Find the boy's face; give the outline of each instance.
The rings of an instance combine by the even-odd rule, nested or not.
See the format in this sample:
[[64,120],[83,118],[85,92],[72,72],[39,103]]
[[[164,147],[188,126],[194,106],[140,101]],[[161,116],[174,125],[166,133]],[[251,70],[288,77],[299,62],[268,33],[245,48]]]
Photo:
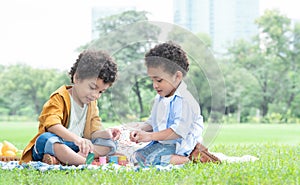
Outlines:
[[181,77],[179,73],[179,70],[176,74],[172,75],[164,71],[162,68],[158,67],[148,67],[147,69],[147,73],[148,75],[151,79],[153,83],[153,87],[157,92],[160,96],[165,97],[172,96],[182,79],[182,75]]
[[97,78],[93,78],[83,79],[84,80],[74,78],[74,85],[72,89],[72,93],[71,94],[74,99],[79,105],[83,106],[83,104],[87,104],[90,103],[90,102],[98,99],[104,91],[110,87],[110,84],[105,84],[102,79]]

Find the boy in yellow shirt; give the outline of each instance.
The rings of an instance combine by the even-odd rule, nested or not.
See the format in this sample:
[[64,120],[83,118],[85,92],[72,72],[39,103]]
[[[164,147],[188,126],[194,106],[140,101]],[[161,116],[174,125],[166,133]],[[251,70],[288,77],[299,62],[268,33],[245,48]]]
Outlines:
[[76,165],[85,164],[88,153],[93,152],[96,157],[113,154],[116,149],[116,145],[115,141],[120,137],[120,131],[116,128],[112,128],[104,130],[102,126],[97,105],[97,99],[115,82],[117,75],[117,66],[113,59],[108,54],[103,51],[88,50],[81,53],[76,61],[71,68],[69,74],[73,85],[69,86],[62,86],[51,95],[49,100],[45,103],[42,111],[39,117],[39,129],[37,134],[29,143],[24,150],[20,163],[32,161],[42,161],[49,164],[59,164]]

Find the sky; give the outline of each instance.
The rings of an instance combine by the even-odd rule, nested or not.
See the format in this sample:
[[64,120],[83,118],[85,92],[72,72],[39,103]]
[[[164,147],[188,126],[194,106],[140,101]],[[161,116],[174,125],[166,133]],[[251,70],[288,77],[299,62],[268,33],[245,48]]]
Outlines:
[[[76,48],[91,41],[91,6],[97,6],[126,5],[130,1],[137,5],[138,10],[145,10],[153,14],[148,18],[152,21],[156,21],[172,23],[172,0],[80,0],[11,0],[7,1],[1,1],[0,6],[0,21],[1,25],[0,34],[0,64],[8,65],[20,63],[24,63],[37,68],[54,68],[64,70],[68,70],[75,61],[78,55]],[[295,0],[261,0],[260,11],[262,12],[266,9],[278,8],[284,14],[291,18],[295,18],[300,19],[300,12],[295,5]]]

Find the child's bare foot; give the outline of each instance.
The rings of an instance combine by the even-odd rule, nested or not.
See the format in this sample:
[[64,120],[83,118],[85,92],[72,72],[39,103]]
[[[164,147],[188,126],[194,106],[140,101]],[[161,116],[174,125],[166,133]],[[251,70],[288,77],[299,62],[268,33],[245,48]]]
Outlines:
[[50,165],[59,165],[60,163],[60,162],[56,157],[49,154],[44,154],[42,161],[42,162],[46,163]]

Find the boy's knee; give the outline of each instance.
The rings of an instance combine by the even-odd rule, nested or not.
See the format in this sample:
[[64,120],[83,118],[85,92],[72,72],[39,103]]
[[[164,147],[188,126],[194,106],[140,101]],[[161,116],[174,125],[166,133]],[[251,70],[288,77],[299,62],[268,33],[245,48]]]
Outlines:
[[54,153],[53,148],[53,144],[60,141],[58,136],[54,134],[49,132],[46,132],[42,134],[36,139],[33,151],[33,155],[32,155],[34,160],[42,160],[43,154],[46,153],[53,155]]
[[96,152],[100,155],[111,155],[115,153],[117,149],[117,145],[116,142],[110,139],[99,138],[95,138],[91,140],[94,145]]
[[104,146],[94,145],[94,152],[98,158],[98,156],[104,156],[109,155],[110,152],[111,154],[111,148],[106,146]]
[[46,133],[41,134],[37,139],[35,144],[38,145],[45,145],[49,139],[56,136],[55,134],[48,132],[44,132]]

